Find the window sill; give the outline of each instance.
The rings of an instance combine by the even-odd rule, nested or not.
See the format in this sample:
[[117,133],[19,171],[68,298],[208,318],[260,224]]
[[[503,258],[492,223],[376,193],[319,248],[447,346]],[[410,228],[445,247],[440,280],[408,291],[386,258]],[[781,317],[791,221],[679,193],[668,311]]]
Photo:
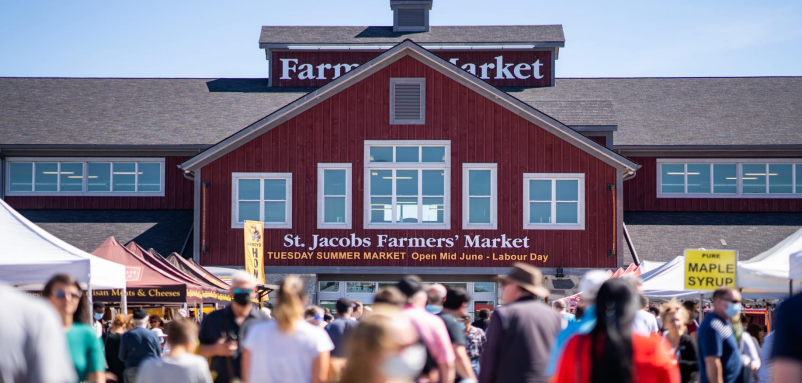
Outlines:
[[[291,223],[279,224],[265,223],[264,225],[264,229],[290,229],[292,228]],[[243,229],[244,227],[244,223],[232,223],[231,228],[234,229]]]
[[318,223],[317,228],[318,229],[351,229],[352,227],[351,223]]
[[523,228],[525,230],[585,230],[584,224],[525,224]]
[[164,197],[166,193],[162,192],[15,192],[7,191],[5,194],[6,197]]
[[450,224],[384,224],[368,223],[370,224],[365,224],[363,228],[369,230],[436,230],[450,230]]
[[789,193],[783,194],[707,194],[667,194],[658,193],[656,197],[660,199],[802,199],[802,193],[794,194]]

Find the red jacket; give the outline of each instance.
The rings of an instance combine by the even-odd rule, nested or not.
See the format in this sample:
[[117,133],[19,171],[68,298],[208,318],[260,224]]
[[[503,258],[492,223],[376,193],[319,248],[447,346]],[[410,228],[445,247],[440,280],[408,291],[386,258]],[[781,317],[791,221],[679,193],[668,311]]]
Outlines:
[[[675,357],[671,352],[668,343],[661,337],[656,334],[652,334],[648,337],[632,333],[633,349],[633,376],[632,383],[680,383],[680,374],[678,364]],[[577,335],[570,339],[566,346],[552,382],[557,383],[590,383],[591,365],[590,339],[588,335]]]

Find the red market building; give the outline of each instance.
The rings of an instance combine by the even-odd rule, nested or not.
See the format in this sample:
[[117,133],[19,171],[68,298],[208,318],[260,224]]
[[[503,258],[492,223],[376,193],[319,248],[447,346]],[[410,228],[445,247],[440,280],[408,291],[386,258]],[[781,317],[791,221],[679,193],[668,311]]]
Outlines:
[[391,0],[392,27],[262,27],[259,44],[266,54],[270,75],[265,79],[152,79],[0,78],[0,147],[3,198],[32,221],[78,247],[91,251],[110,235],[168,254],[175,251],[206,266],[243,267],[243,219],[265,221],[265,272],[272,281],[288,273],[304,274],[322,305],[344,295],[369,302],[372,291],[412,272],[429,280],[465,286],[473,295],[475,309],[498,302],[498,291],[492,279],[518,260],[540,266],[555,297],[572,293],[580,274],[592,268],[613,269],[643,260],[662,261],[674,258],[685,248],[733,248],[745,259],[763,252],[802,225],[802,77],[698,78],[558,78],[555,69],[565,43],[562,26],[428,26],[431,1]]

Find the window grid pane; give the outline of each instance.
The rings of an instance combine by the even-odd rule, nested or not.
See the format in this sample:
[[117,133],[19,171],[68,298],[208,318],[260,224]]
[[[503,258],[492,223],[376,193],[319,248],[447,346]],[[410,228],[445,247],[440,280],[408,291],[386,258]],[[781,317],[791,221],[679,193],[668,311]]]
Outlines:
[[685,164],[662,164],[661,169],[661,189],[662,193],[685,193]]
[[802,164],[796,163],[744,162],[718,163],[713,162],[709,163],[659,163],[661,181],[658,186],[662,194],[712,195],[716,194],[740,196],[783,194],[791,195],[802,194],[802,182],[799,178],[802,173]]
[[61,193],[82,194],[90,195],[94,193],[157,193],[163,191],[162,182],[162,162],[133,162],[129,161],[115,162],[68,161],[58,162],[46,161],[48,162],[9,162],[10,181],[8,189],[11,192],[48,192],[57,195]]
[[738,192],[737,187],[737,164],[713,164],[713,193],[718,194],[735,194]]
[[687,193],[694,193],[709,194],[710,192],[711,168],[711,164],[687,164]]
[[769,164],[769,194],[786,193],[784,194],[793,193],[793,164]]
[[236,178],[237,188],[237,222],[241,223],[247,220],[260,221],[266,224],[282,224],[287,223],[288,206],[287,193],[288,179],[284,178]]
[[795,177],[796,193],[801,194],[802,194],[802,164],[798,164],[796,165],[795,166]]
[[579,184],[580,180],[576,179],[564,179],[560,178],[550,179],[539,178],[537,179],[528,179],[529,185],[529,224],[555,224],[574,225],[579,224],[579,207],[580,201]]
[[323,223],[332,224],[345,224],[347,220],[346,213],[348,209],[347,204],[347,185],[348,179],[346,169],[323,169],[323,179],[319,181],[323,186],[322,207],[318,207],[323,210]]
[[744,194],[765,194],[767,191],[766,174],[767,164],[742,164],[742,190]]

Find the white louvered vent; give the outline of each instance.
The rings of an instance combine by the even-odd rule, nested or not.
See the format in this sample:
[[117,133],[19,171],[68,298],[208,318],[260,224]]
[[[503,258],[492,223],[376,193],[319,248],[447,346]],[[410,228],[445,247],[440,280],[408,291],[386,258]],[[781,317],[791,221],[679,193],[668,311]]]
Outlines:
[[420,8],[418,9],[398,9],[398,26],[404,28],[426,28],[426,18],[425,9]]
[[421,78],[391,78],[390,113],[390,124],[425,124],[425,79]]

